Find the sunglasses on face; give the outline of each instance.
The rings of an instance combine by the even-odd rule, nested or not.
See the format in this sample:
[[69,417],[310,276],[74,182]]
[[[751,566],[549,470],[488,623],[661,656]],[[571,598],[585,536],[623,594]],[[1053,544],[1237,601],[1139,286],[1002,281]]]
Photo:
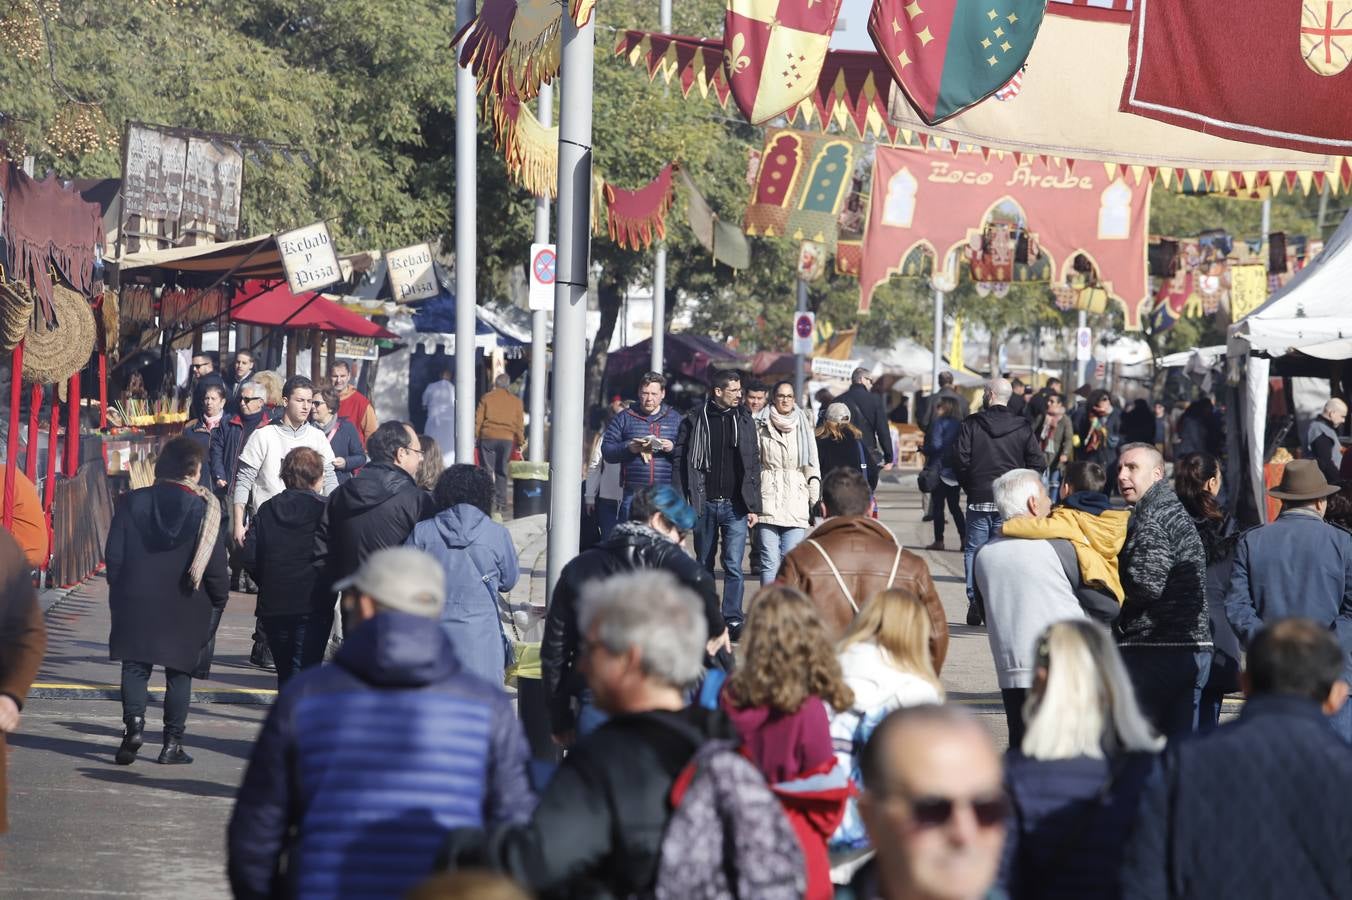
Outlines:
[[1005,822],[1009,809],[1008,799],[1002,792],[973,798],[953,798],[931,795],[917,797],[909,800],[911,818],[917,826],[924,828],[942,827],[950,822],[958,805],[965,804],[969,806],[979,826],[986,828],[994,827]]

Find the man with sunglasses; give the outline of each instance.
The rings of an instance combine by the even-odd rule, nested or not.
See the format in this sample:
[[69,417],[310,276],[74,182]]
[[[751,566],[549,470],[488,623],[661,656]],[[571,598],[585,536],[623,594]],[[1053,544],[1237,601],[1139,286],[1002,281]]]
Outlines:
[[190,417],[201,420],[204,414],[204,398],[207,387],[218,386],[223,394],[229,393],[226,384],[221,374],[217,371],[219,367],[219,354],[213,351],[196,352],[191,359],[190,373],[191,395]]
[[856,875],[851,887],[860,900],[993,900],[991,890],[998,871],[1009,805],[1003,789],[1001,761],[988,731],[969,713],[957,707],[927,705],[897,709],[877,725],[860,757],[863,786],[858,808],[877,856]]

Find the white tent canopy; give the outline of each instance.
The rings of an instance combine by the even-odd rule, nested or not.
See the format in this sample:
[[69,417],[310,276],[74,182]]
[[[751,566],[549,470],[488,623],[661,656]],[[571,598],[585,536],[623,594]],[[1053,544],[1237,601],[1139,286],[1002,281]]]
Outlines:
[[1280,356],[1295,351],[1311,356],[1332,360],[1352,358],[1352,279],[1352,215],[1348,215],[1320,254],[1263,304],[1231,329],[1231,340],[1244,342],[1248,351],[1269,356]]
[[[914,379],[917,387],[928,387],[931,378],[934,358],[932,351],[907,337],[900,337],[891,347],[879,348],[856,345],[856,353],[861,359],[861,365],[870,368],[875,375],[889,374]],[[956,387],[978,387],[984,383],[980,377],[963,371],[953,370],[941,358],[940,371],[952,371]]]

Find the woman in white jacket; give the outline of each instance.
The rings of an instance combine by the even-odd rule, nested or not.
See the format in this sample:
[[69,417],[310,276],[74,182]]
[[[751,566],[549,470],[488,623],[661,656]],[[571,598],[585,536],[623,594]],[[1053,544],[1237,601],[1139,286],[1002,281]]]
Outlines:
[[[943,703],[944,690],[934,669],[930,648],[931,622],[924,601],[907,589],[893,588],[879,592],[866,602],[838,647],[845,682],[855,694],[854,708],[832,714],[830,729],[838,765],[845,767],[857,784],[861,783],[858,758],[870,734],[879,721],[896,708]],[[844,885],[872,854],[855,802],[850,800],[844,819],[830,841],[833,883]]]
[[794,385],[783,380],[774,386],[767,416],[756,421],[762,470],[761,479],[762,510],[756,527],[761,583],[766,586],[775,580],[783,557],[804,539],[810,522],[810,510],[818,501],[820,494],[820,475],[816,443],[812,423],[807,413],[796,405]]

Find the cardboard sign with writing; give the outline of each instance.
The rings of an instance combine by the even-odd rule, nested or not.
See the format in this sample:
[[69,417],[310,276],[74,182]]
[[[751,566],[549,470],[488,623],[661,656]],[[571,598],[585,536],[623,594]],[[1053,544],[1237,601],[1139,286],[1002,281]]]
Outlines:
[[341,270],[335,247],[326,224],[321,222],[276,235],[276,239],[290,290],[296,294],[321,290],[342,280]]
[[437,296],[440,291],[434,271],[432,253],[429,245],[425,243],[387,252],[385,255],[393,299],[398,303],[418,301]]

